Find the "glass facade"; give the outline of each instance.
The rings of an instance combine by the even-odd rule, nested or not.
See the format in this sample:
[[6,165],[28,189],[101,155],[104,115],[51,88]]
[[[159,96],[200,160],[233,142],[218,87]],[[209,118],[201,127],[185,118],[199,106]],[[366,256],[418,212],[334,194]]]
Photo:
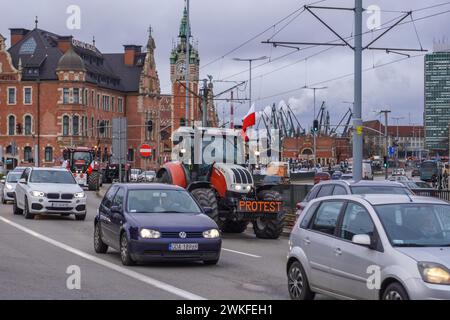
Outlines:
[[425,55],[425,110],[424,114],[425,134],[425,148],[432,152],[448,153],[449,145],[449,140],[450,106],[450,51],[446,52],[437,52]]

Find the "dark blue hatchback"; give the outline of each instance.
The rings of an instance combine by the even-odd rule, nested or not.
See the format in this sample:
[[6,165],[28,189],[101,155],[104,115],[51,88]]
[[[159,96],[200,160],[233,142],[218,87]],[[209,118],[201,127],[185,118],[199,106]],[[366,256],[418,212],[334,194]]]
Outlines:
[[184,189],[176,186],[161,184],[113,184],[101,202],[95,221],[94,246],[96,253],[106,253],[109,246],[120,252],[121,260],[124,265],[132,265],[138,262],[161,261],[202,261],[206,264],[217,264],[220,256],[221,246],[221,236],[217,225],[206,213],[211,208],[201,208],[191,195]]

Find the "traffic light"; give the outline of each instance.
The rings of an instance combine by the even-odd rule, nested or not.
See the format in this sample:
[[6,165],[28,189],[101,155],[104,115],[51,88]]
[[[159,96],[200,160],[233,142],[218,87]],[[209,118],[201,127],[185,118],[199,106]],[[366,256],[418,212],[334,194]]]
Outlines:
[[148,120],[147,123],[147,131],[151,133],[153,129],[153,122],[152,120]]
[[384,160],[383,165],[384,168],[388,168],[388,157],[386,156],[384,156]]
[[314,120],[313,123],[313,130],[314,132],[318,132],[319,130],[319,122],[318,120]]

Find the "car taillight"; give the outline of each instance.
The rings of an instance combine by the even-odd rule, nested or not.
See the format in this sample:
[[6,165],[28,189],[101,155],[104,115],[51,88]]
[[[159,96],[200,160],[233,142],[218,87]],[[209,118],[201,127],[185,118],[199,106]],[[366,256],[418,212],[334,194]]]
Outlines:
[[296,208],[299,210],[303,210],[303,207],[302,202],[301,204],[300,202],[296,204]]

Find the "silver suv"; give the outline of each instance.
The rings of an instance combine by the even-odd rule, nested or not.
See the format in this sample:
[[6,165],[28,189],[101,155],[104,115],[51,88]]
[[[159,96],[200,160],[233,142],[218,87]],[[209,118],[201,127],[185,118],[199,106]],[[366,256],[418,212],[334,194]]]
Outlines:
[[316,292],[342,299],[384,299],[388,300],[427,299],[450,299],[450,203],[437,199],[405,195],[368,195],[362,196],[348,195],[321,198],[311,201],[302,213],[291,233],[287,266],[288,287],[291,298],[301,300],[314,298]]

